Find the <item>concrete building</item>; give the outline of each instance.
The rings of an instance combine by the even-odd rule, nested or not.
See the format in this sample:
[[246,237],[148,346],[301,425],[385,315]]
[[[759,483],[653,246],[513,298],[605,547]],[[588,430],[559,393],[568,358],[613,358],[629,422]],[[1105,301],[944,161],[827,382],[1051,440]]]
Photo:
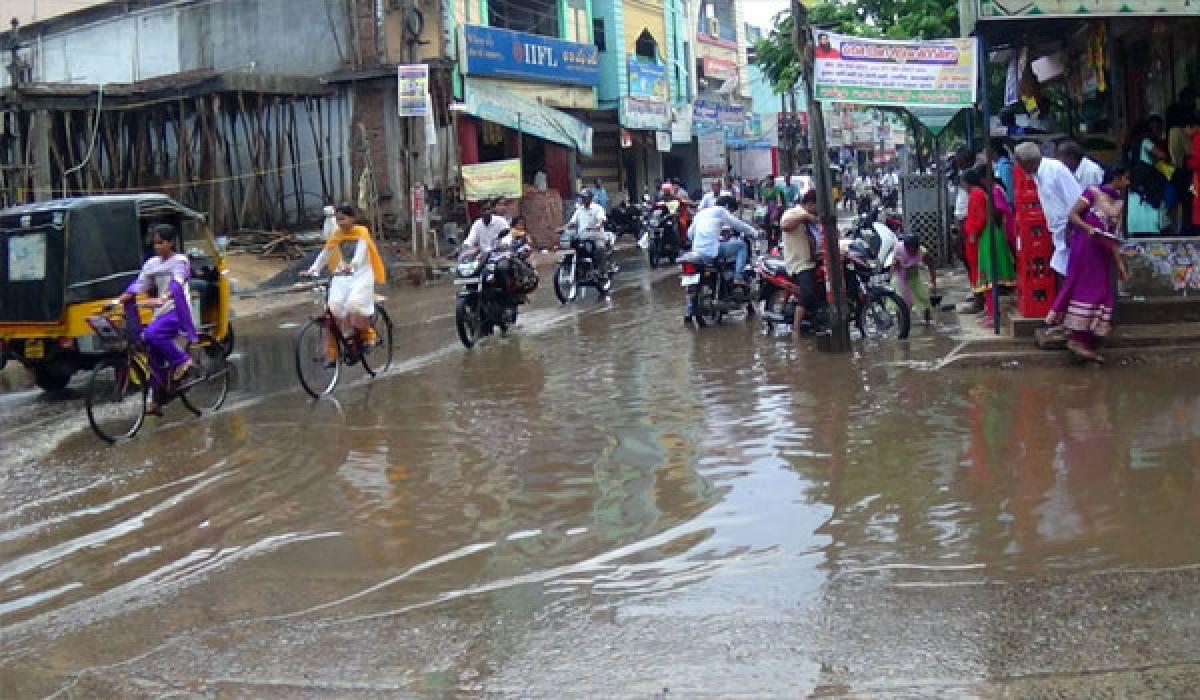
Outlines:
[[321,83],[320,76],[344,68],[349,45],[338,40],[348,32],[348,17],[336,15],[318,24],[306,19],[327,9],[323,0],[270,0],[215,2],[132,1],[104,3],[18,28],[5,34],[0,83],[0,197],[7,203],[91,193],[160,190],[209,212],[219,233],[244,227],[273,228],[300,222],[315,215],[325,203],[351,197],[348,143],[350,96]]
[[110,2],[112,0],[0,0],[0,16],[6,28],[9,20],[14,17],[21,24],[28,24],[48,20],[63,14]]

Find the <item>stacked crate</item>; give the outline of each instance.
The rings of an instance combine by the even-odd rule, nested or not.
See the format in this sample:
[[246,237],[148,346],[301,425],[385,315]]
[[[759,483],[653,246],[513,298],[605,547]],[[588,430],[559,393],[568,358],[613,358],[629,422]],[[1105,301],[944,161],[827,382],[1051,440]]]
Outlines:
[[1014,196],[1017,248],[1015,252],[1017,281],[1016,299],[1018,313],[1027,318],[1045,318],[1053,303],[1056,292],[1056,280],[1050,264],[1054,251],[1053,239],[1040,203],[1036,181],[1020,168],[1013,168]]

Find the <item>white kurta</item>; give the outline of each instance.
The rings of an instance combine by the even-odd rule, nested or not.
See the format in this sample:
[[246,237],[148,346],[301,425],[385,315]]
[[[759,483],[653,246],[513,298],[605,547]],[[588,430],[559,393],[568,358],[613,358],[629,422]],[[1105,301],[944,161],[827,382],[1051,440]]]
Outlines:
[[[342,244],[342,260],[349,260],[352,270],[351,275],[335,274],[331,280],[328,297],[329,308],[337,318],[343,319],[350,313],[370,317],[374,312],[374,294],[375,280],[369,254],[369,247],[365,240],[347,242]],[[330,254],[329,249],[323,249],[310,269],[310,273],[317,274],[324,268]],[[347,255],[351,243],[355,243],[352,255]]]

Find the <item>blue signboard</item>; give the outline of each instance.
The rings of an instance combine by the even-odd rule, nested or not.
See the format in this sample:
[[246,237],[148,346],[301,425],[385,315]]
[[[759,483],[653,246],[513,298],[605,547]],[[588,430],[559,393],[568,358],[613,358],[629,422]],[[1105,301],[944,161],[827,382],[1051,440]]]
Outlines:
[[628,62],[629,96],[637,97],[655,98],[665,101],[669,98],[666,68],[663,66],[643,61],[631,56]]
[[551,37],[467,24],[464,28],[464,74],[482,77],[512,78],[568,85],[595,86],[599,83],[598,51],[594,45],[575,43]]

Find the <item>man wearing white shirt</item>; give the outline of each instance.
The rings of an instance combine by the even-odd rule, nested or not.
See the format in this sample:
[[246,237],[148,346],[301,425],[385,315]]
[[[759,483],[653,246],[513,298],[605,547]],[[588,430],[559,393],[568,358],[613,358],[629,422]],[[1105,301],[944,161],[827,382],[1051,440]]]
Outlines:
[[1072,171],[1076,180],[1084,190],[1089,187],[1098,187],[1104,183],[1104,168],[1093,160],[1086,156],[1081,146],[1073,141],[1066,141],[1059,145],[1057,152],[1060,160]]
[[596,242],[597,268],[603,270],[607,260],[607,253],[612,244],[611,235],[604,230],[603,226],[606,220],[604,209],[594,202],[592,192],[585,188],[580,194],[580,204],[575,210],[566,228],[576,230],[579,238],[585,240],[592,240]]
[[1083,189],[1069,168],[1060,161],[1042,156],[1038,144],[1029,141],[1019,144],[1015,150],[1015,156],[1019,167],[1036,181],[1040,203],[1052,236],[1055,249],[1050,265],[1056,273],[1063,276],[1067,275],[1069,251],[1065,237],[1069,214],[1082,195]]
[[497,241],[503,232],[509,229],[509,223],[505,218],[494,214],[494,206],[490,201],[482,205],[480,218],[474,222],[466,239],[463,244],[464,248],[481,248],[485,250],[489,250],[495,247]]

